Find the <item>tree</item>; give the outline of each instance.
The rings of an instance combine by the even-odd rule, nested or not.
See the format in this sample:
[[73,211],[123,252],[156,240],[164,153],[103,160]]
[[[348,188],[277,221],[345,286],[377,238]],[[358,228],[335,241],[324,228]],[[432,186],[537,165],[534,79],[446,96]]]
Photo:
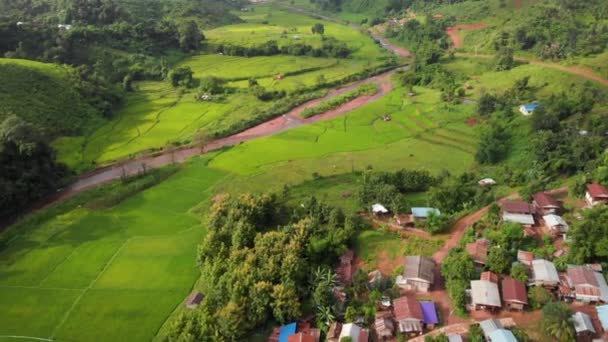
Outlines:
[[496,96],[493,95],[485,92],[483,92],[480,97],[479,102],[478,100],[477,110],[478,114],[484,116],[488,115],[492,113],[496,110],[497,100]]
[[199,88],[200,92],[213,95],[220,94],[224,92],[224,81],[217,77],[209,76],[201,79]]
[[535,310],[541,309],[544,305],[554,300],[553,295],[545,288],[540,286],[530,287],[530,289],[528,292],[528,296],[530,307]]
[[486,265],[490,271],[495,273],[500,274],[506,273],[511,265],[512,259],[510,253],[504,248],[500,246],[493,246],[490,250],[487,259]]
[[608,260],[608,206],[599,206],[583,212],[583,220],[577,222],[570,228],[569,233],[571,241],[571,252],[570,250],[571,259],[574,263],[581,264],[586,262],[599,261],[604,262]]
[[503,47],[498,50],[495,58],[496,60],[495,69],[498,71],[504,71],[509,70],[513,68],[515,63],[513,56],[513,49],[509,47]]
[[568,306],[564,303],[558,302],[550,302],[545,305],[542,310],[543,315],[541,321],[541,329],[546,336],[553,338],[560,342],[566,342],[575,341],[576,334],[574,328],[571,317],[572,313]]
[[190,67],[179,67],[169,72],[169,78],[173,87],[183,86],[190,87],[193,85],[193,72]]
[[321,23],[315,23],[311,28],[311,32],[314,34],[318,34],[323,35],[325,31],[324,30],[324,25]]
[[184,51],[198,50],[200,47],[201,41],[205,39],[205,38],[195,21],[189,20],[182,24],[179,28],[179,44],[180,48]]
[[511,137],[508,128],[497,122],[492,122],[489,126],[482,130],[477,152],[476,152],[475,157],[478,162],[482,164],[495,164],[504,159],[507,155],[509,150]]
[[281,323],[285,323],[291,320],[299,317],[301,313],[300,308],[300,301],[297,295],[295,287],[293,284],[278,284],[273,287],[272,296],[273,301],[271,305],[274,317]]
[[427,218],[424,223],[424,228],[432,234],[436,234],[444,232],[451,227],[452,220],[450,216],[446,214],[439,215],[435,212],[431,212]]
[[525,284],[527,284],[529,277],[529,273],[528,269],[524,264],[520,263],[515,263],[511,268],[510,275],[515,279]]

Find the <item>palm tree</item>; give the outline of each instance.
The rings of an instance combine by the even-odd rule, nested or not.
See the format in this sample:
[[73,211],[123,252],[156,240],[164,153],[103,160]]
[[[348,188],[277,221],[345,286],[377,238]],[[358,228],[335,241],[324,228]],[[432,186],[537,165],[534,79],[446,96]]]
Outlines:
[[545,335],[556,339],[561,342],[568,342],[575,341],[575,332],[571,317],[572,313],[566,304],[557,302],[550,302],[543,307],[543,317],[541,323],[542,329]]

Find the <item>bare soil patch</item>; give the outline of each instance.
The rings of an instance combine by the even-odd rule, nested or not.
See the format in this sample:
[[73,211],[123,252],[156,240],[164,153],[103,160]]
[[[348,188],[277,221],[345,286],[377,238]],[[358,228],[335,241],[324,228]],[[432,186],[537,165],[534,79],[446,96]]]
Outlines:
[[478,30],[487,27],[487,24],[482,22],[478,23],[470,24],[465,24],[453,26],[446,29],[446,32],[450,37],[453,43],[453,48],[456,49],[462,47],[463,41],[459,34],[459,31],[464,30]]

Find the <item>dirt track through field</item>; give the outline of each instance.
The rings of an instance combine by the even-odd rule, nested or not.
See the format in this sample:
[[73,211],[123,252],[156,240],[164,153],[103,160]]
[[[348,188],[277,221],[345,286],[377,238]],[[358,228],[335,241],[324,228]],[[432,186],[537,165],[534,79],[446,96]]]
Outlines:
[[[603,78],[595,74],[591,70],[573,66],[565,66],[560,64],[547,62],[521,57],[515,57],[514,60],[522,62],[526,62],[531,64],[563,71],[573,74],[578,75],[597,82],[605,86],[608,86],[608,79]],[[457,25],[446,29],[446,32],[450,37],[453,43],[452,49],[457,49],[463,46],[462,38],[459,34],[459,30],[478,30],[487,27],[486,23],[479,22],[481,23]],[[483,58],[487,59],[494,58],[494,55],[488,54],[456,53],[455,55],[459,57],[476,58]],[[520,1],[516,1],[516,7],[519,5],[518,9],[523,3]]]

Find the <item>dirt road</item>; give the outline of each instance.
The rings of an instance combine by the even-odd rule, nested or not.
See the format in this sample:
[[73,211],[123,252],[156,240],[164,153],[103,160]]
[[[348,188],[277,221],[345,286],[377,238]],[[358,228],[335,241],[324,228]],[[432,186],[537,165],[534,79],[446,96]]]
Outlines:
[[484,23],[477,23],[473,24],[468,24],[458,25],[451,27],[447,27],[446,32],[450,37],[453,43],[453,49],[457,49],[461,47],[463,42],[459,34],[459,30],[480,30],[488,26]]

